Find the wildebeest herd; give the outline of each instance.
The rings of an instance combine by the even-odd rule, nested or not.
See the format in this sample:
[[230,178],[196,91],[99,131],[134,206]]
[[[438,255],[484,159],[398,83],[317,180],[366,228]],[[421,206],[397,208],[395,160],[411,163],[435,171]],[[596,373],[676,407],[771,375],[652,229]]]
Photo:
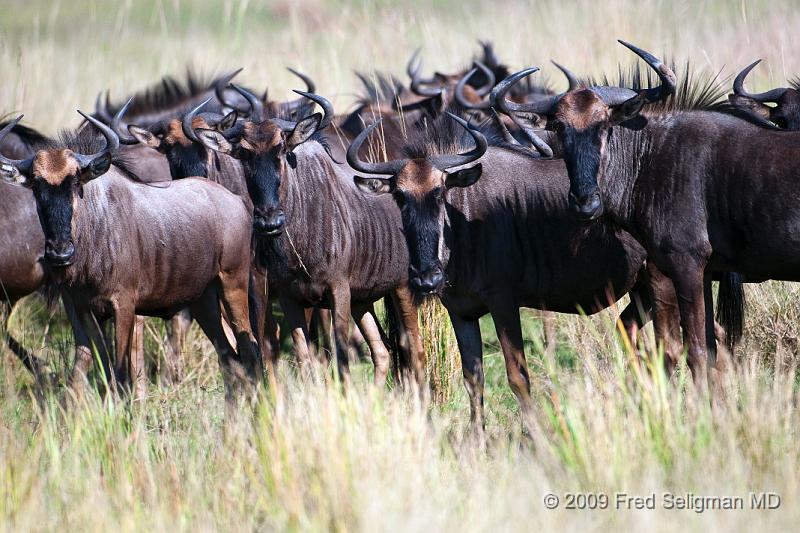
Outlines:
[[[582,79],[560,65],[569,89],[558,95],[531,76],[537,67],[512,73],[486,42],[470,69],[424,78],[418,52],[408,62],[409,88],[389,75],[360,76],[367,93],[352,112],[338,115],[310,78],[293,70],[307,85],[296,100],[281,102],[232,82],[238,71],[205,84],[190,76],[185,85],[166,77],[159,86],[116,104],[101,96],[78,128],[51,139],[20,124],[20,117],[0,125],[0,247],[0,277],[4,317],[20,298],[37,291],[60,300],[72,326],[76,350],[69,386],[81,391],[95,361],[112,390],[143,397],[146,387],[142,316],[169,320],[168,378],[180,379],[182,346],[190,321],[196,321],[216,349],[228,399],[253,395],[266,375],[274,379],[280,329],[273,315],[274,301],[280,306],[300,373],[312,378],[316,343],[329,344],[345,383],[353,332],[368,343],[376,384],[383,385],[393,367],[401,384],[424,385],[425,359],[417,309],[426,297],[440,297],[455,329],[474,424],[483,424],[484,372],[479,318],[490,313],[503,351],[509,383],[524,412],[532,407],[519,310],[522,306],[561,313],[596,313],[628,293],[631,299],[619,320],[635,346],[639,329],[651,318],[665,351],[666,371],[672,375],[683,352],[699,389],[717,383],[727,364],[716,355],[718,341],[731,347],[742,333],[744,281],[800,280],[800,220],[793,181],[795,132],[800,126],[800,95],[791,87],[751,95],[743,86],[752,64],[739,73],[726,100],[715,79],[703,86],[686,75],[680,84],[673,69],[648,52],[620,41],[648,65],[615,82]],[[47,364],[8,334],[8,347],[41,382],[52,379]],[[374,304],[383,298],[388,319],[381,325]],[[715,323],[711,280],[720,280]],[[103,324],[113,319],[113,336]]]

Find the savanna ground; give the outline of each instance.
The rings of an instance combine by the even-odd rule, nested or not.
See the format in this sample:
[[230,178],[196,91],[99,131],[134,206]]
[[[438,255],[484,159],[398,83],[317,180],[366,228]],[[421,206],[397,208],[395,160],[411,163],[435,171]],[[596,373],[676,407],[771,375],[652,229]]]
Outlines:
[[[527,311],[523,322],[537,408],[530,435],[522,436],[516,404],[506,384],[502,357],[489,319],[483,322],[487,376],[487,440],[480,447],[468,432],[468,407],[451,330],[440,310],[428,309],[425,321],[436,400],[423,406],[411,395],[370,387],[370,364],[360,364],[351,390],[298,383],[287,356],[279,369],[284,389],[269,392],[258,410],[226,417],[221,383],[211,345],[193,328],[186,350],[189,373],[179,386],[154,385],[141,405],[90,396],[78,407],[61,409],[58,392],[42,410],[32,400],[27,376],[10,354],[3,353],[0,389],[0,521],[2,530],[351,530],[504,531],[570,529],[745,530],[796,526],[800,521],[800,459],[797,363],[800,310],[797,284],[768,283],[748,288],[746,332],[724,406],[714,411],[688,393],[682,378],[670,383],[635,363],[614,329],[615,308],[590,318],[558,316],[559,345],[554,358],[543,357],[540,320]],[[514,67],[541,65],[558,90],[563,82],[547,63],[552,57],[582,74],[612,73],[635,58],[614,40],[622,37],[654,52],[727,76],[760,56],[766,60],[751,76],[750,89],[764,90],[800,73],[800,9],[791,1],[510,2],[301,0],[268,2],[94,1],[5,1],[0,16],[0,100],[5,111],[25,111],[27,122],[47,133],[77,124],[75,108],[91,109],[98,90],[109,88],[116,99],[190,66],[209,75],[244,66],[240,80],[254,87],[269,86],[272,98],[289,97],[296,82],[283,67],[294,66],[314,76],[319,90],[343,112],[359,89],[352,71],[387,70],[401,76],[410,51],[421,45],[428,70],[462,68],[477,49],[476,38],[495,40],[501,59]],[[71,337],[61,313],[51,316],[35,296],[17,308],[10,330],[57,367],[71,352]],[[611,496],[620,491],[645,496],[656,493],[656,510],[565,510],[564,493],[599,493]],[[745,511],[665,510],[660,504],[662,493],[745,497]],[[769,511],[749,509],[751,491],[779,493],[782,507]],[[147,353],[156,357],[164,348],[162,322],[148,322]],[[542,499],[550,492],[561,496],[559,509],[547,510]]]

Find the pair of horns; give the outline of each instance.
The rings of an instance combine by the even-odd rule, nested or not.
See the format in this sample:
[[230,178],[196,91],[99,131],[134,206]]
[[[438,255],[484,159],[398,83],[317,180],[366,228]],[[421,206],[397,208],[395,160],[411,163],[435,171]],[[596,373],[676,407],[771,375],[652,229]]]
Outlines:
[[[382,121],[378,120],[362,131],[350,145],[347,151],[347,162],[356,171],[369,174],[395,175],[408,163],[410,159],[400,159],[377,163],[364,162],[359,158],[358,153],[362,144],[369,135]],[[441,170],[463,165],[476,161],[486,152],[488,145],[486,138],[478,131],[470,127],[466,120],[447,111],[449,116],[469,132],[475,143],[475,148],[463,154],[452,154],[432,156],[427,159],[432,165]]]
[[[120,142],[118,137],[112,129],[93,117],[78,110],[79,114],[98,129],[105,139],[106,143],[105,147],[97,153],[91,154],[74,154],[75,159],[77,160],[81,168],[84,169],[91,165],[94,161],[110,153],[113,154],[119,149]],[[13,166],[22,174],[29,177],[31,176],[33,160],[35,156],[20,160],[10,159],[0,154],[0,164]],[[24,115],[20,115],[15,119],[7,124],[0,132],[0,141],[20,122]]]
[[[657,87],[641,90],[620,87],[594,86],[589,88],[602,99],[604,103],[610,107],[617,106],[641,94],[646,103],[653,103],[663,99],[674,93],[677,83],[675,73],[659,59],[647,52],[625,41],[619,40],[621,44],[632,51],[646,62],[657,74],[662,83]],[[521,104],[509,101],[505,95],[515,83],[539,70],[538,68],[529,68],[513,74],[495,86],[490,96],[492,105],[509,114],[513,112],[525,112],[543,115],[551,115],[555,110],[555,106],[564,94],[545,96],[532,102]]]

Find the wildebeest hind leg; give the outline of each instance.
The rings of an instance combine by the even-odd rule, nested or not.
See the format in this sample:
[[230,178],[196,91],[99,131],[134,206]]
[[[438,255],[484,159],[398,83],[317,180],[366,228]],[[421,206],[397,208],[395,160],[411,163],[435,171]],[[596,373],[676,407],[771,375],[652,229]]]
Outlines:
[[450,317],[454,330],[461,358],[463,378],[470,401],[470,420],[473,427],[482,433],[484,427],[484,393],[485,379],[483,366],[481,333],[478,320],[467,320],[450,313]]
[[143,331],[143,318],[136,316],[132,302],[118,300],[114,307],[114,316],[116,349],[115,372],[117,379],[118,393],[123,391],[119,389],[129,388],[135,400],[143,399],[146,392],[147,379],[144,365],[143,352],[138,345],[142,339],[143,335],[139,335],[137,330]]
[[530,379],[524,352],[523,341],[520,321],[519,308],[511,295],[504,295],[488,305],[494,322],[498,338],[503,352],[509,385],[520,403],[525,422],[532,409],[532,404],[530,394]]
[[170,383],[177,383],[182,380],[184,371],[183,350],[188,332],[191,326],[192,319],[191,314],[188,309],[183,309],[179,311],[167,322],[169,350],[162,365],[160,370],[161,378]]
[[251,327],[251,317],[249,311],[249,270],[244,273],[234,271],[230,273],[222,272],[219,277],[221,286],[220,296],[236,338],[238,354],[236,359],[244,368],[247,383],[242,384],[251,388],[250,392],[254,394],[258,385],[263,377],[263,366],[261,360],[261,353]]
[[419,326],[419,312],[410,291],[407,286],[402,286],[395,289],[391,298],[399,316],[402,332],[400,351],[404,353],[401,361],[405,360],[403,370],[411,375],[402,376],[403,380],[413,379],[421,392],[424,390],[426,361],[426,355]]
[[345,383],[349,383],[349,370],[348,349],[350,341],[350,328],[351,312],[350,289],[348,283],[340,283],[335,285],[331,289],[331,293],[333,317],[333,323],[336,347],[335,347],[339,377]]
[[235,384],[232,373],[231,361],[235,356],[235,351],[228,340],[223,327],[219,298],[219,291],[214,283],[205,290],[201,298],[191,306],[190,311],[195,320],[214,347],[217,353],[220,370],[222,374],[226,392],[226,400],[230,403],[235,399]]

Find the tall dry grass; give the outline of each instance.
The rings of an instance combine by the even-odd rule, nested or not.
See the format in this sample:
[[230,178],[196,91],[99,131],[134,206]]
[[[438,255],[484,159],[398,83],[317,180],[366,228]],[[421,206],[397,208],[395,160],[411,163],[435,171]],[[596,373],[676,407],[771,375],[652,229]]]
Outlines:
[[[350,391],[298,383],[288,362],[281,363],[282,392],[268,391],[255,413],[244,409],[226,418],[216,360],[207,341],[193,329],[186,350],[188,376],[178,386],[153,386],[145,402],[136,405],[92,396],[67,409],[64,390],[48,397],[44,407],[33,400],[26,375],[4,352],[0,384],[0,529],[5,530],[316,530],[547,530],[556,529],[722,530],[788,529],[799,523],[797,358],[800,311],[798,289],[792,284],[768,283],[748,288],[748,315],[740,364],[729,378],[727,399],[715,410],[694,398],[681,377],[669,384],[620,347],[612,309],[594,317],[558,316],[558,346],[552,359],[544,356],[539,318],[524,312],[523,325],[536,405],[529,434],[523,436],[515,401],[506,384],[502,357],[490,320],[482,321],[487,382],[487,425],[485,446],[472,437],[452,332],[440,306],[427,306],[422,315],[435,401],[424,405],[400,391],[378,391],[369,385],[369,364],[357,369]],[[410,51],[421,45],[427,70],[464,67],[480,38],[495,40],[502,59],[514,67],[540,65],[558,89],[564,83],[546,62],[555,58],[582,74],[602,74],[634,60],[614,39],[624,38],[657,53],[730,74],[759,56],[766,59],[749,80],[754,90],[781,84],[800,71],[800,45],[793,35],[800,13],[793,1],[716,1],[498,2],[416,1],[412,2],[302,1],[15,1],[6,2],[0,21],[0,98],[6,111],[25,111],[28,122],[48,132],[77,123],[74,108],[91,108],[97,92],[108,88],[117,99],[189,64],[208,74],[244,65],[242,81],[255,87],[268,86],[273,97],[287,96],[297,82],[283,68],[288,65],[307,71],[341,111],[353,103],[358,86],[351,70],[388,70],[400,76]],[[782,508],[770,511],[564,510],[564,492],[645,494],[666,492],[745,497],[752,491],[774,491],[782,496]],[[11,330],[38,353],[66,364],[72,347],[69,331],[60,313],[51,317],[34,297],[15,310]],[[148,353],[163,351],[162,324],[148,325]],[[542,498],[551,491],[563,498],[559,509],[546,510]]]

